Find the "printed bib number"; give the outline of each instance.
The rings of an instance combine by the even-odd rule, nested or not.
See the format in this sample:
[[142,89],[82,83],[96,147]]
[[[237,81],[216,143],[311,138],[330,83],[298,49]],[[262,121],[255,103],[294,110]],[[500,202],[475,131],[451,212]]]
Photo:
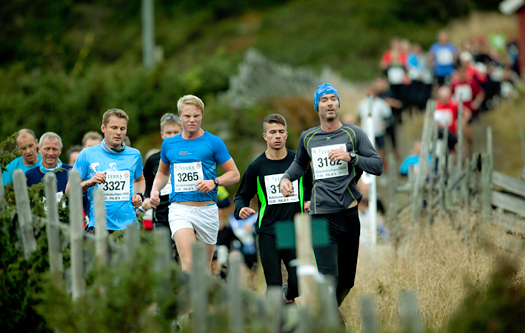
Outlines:
[[106,174],[106,181],[102,184],[100,184],[105,195],[105,201],[130,201],[130,190],[131,186],[130,177],[130,171],[108,171]]
[[387,70],[388,81],[389,79],[390,84],[401,84],[403,81],[403,79],[405,72],[402,67],[392,67]]
[[268,199],[268,205],[281,204],[286,203],[297,202],[299,201],[298,190],[299,192],[298,181],[296,180],[292,182],[292,187],[295,195],[289,197],[285,197],[281,194],[280,189],[280,181],[283,175],[284,174],[275,174],[273,175],[266,175],[264,179],[265,181],[266,191]]
[[171,194],[172,190],[171,178],[171,174],[170,173],[168,180],[168,182],[164,188],[160,191],[160,195],[163,196]]
[[452,110],[448,109],[436,109],[435,113],[434,114],[434,119],[442,126],[448,126],[452,123],[453,119],[453,115]]
[[332,178],[333,177],[345,176],[349,174],[348,167],[348,162],[342,161],[343,160],[335,161],[331,161],[328,157],[329,152],[335,149],[341,149],[346,152],[346,146],[343,144],[338,144],[336,145],[332,145],[320,147],[312,148],[312,160],[315,178],[316,179]]
[[183,192],[196,191],[196,183],[200,180],[204,179],[203,175],[202,166],[202,162],[194,162],[190,163],[185,163],[173,164],[174,175],[175,179],[174,181],[175,185],[175,192]]

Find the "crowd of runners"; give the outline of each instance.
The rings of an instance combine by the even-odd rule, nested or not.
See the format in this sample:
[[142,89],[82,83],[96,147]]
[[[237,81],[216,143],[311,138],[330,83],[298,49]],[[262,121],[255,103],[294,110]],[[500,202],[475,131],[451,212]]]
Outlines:
[[[16,145],[21,154],[4,169],[2,175],[3,187],[13,181],[12,172],[18,168],[25,172],[28,186],[40,183],[47,172],[54,172],[57,177],[57,198],[69,192],[69,171],[74,170],[80,174],[86,220],[85,232],[94,232],[97,227],[94,202],[94,192],[100,190],[105,194],[108,232],[122,230],[138,221],[138,216],[151,210],[154,228],[168,228],[182,270],[190,272],[192,268],[192,245],[198,240],[206,245],[209,270],[220,276],[229,251],[233,248],[243,251],[247,266],[253,269],[257,262],[257,249],[268,286],[283,286],[283,303],[292,305],[299,294],[294,250],[277,248],[275,223],[293,220],[296,214],[307,214],[327,222],[331,245],[314,248],[318,272],[334,277],[333,299],[340,306],[354,284],[361,233],[360,215],[366,207],[366,185],[359,181],[363,172],[379,176],[383,173],[385,136],[391,137],[394,151],[397,155],[395,125],[402,120],[401,112],[411,109],[424,109],[427,101],[433,94],[437,99],[435,117],[441,128],[455,135],[459,126],[463,126],[469,141],[469,124],[482,112],[491,108],[501,96],[511,96],[517,75],[517,48],[500,34],[464,41],[459,48],[449,42],[447,32],[438,33],[438,40],[425,55],[419,45],[395,38],[380,60],[381,75],[374,80],[367,92],[371,97],[359,103],[358,116],[363,119],[372,109],[375,131],[375,146],[360,127],[340,120],[340,101],[338,91],[331,84],[321,84],[313,95],[313,106],[319,117],[320,125],[304,131],[300,136],[296,153],[286,147],[288,136],[286,119],[280,114],[269,114],[261,125],[262,138],[266,143],[266,148],[241,174],[222,139],[200,127],[206,110],[201,99],[192,95],[183,96],[177,103],[177,114],[167,113],[160,118],[160,135],[163,140],[160,150],[148,153],[144,164],[140,151],[132,147],[126,135],[129,119],[125,111],[111,108],[102,115],[101,134],[96,131],[86,133],[80,146],[73,146],[67,151],[68,163],[60,161],[63,145],[60,136],[52,132],[45,133],[38,138],[31,129],[20,129],[16,138]],[[234,210],[230,216],[225,216],[224,211],[231,203],[226,187],[241,182],[233,198]],[[459,100],[463,103],[464,124],[457,124]],[[287,270],[287,281],[283,281],[281,261]]]

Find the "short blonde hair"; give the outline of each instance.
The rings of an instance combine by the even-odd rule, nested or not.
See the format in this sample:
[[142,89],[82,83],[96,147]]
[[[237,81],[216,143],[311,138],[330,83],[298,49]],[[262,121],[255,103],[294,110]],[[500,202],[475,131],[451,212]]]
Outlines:
[[178,113],[180,117],[184,105],[193,105],[200,109],[201,113],[203,113],[204,109],[204,104],[202,100],[198,97],[193,95],[185,95],[178,100],[177,104],[178,112]]
[[165,125],[177,125],[182,129],[181,121],[179,117],[176,115],[172,113],[166,113],[161,117],[160,126],[162,132],[163,130]]
[[109,122],[110,115],[111,116],[115,116],[119,118],[126,119],[127,123],[129,120],[129,118],[125,111],[124,111],[120,109],[113,108],[106,111],[103,116],[103,125],[106,127]]
[[97,132],[93,131],[88,131],[90,132],[85,133],[82,139],[82,146],[86,147],[85,146],[88,140],[98,140],[99,142],[103,140],[103,138],[101,134]]

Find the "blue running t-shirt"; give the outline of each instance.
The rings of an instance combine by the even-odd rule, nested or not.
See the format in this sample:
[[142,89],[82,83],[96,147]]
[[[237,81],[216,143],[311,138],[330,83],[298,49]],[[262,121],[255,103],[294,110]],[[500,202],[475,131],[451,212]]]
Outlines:
[[130,147],[126,147],[124,151],[119,153],[109,153],[103,150],[100,144],[95,146],[87,148],[81,151],[72,170],[78,170],[83,181],[90,179],[94,176],[96,172],[106,172],[106,182],[103,184],[98,184],[88,189],[88,198],[90,203],[89,222],[89,227],[96,226],[95,216],[94,189],[97,188],[104,190],[106,196],[107,230],[120,230],[125,229],[127,225],[136,221],[136,214],[131,200],[133,193],[133,181],[139,178],[142,174],[143,167],[141,154],[137,149]]
[[208,193],[202,193],[195,189],[195,183],[200,180],[208,180],[216,178],[217,174],[217,167],[228,161],[231,157],[222,139],[204,130],[204,134],[198,138],[190,140],[183,139],[181,134],[164,140],[161,149],[161,160],[165,163],[170,165],[170,174],[172,187],[173,191],[170,195],[170,202],[193,201],[217,201],[217,188]]

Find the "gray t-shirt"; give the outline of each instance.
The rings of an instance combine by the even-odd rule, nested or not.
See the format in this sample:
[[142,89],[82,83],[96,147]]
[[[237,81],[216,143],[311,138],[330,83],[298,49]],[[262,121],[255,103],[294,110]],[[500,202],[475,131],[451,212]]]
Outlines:
[[[378,176],[383,172],[383,163],[364,131],[355,125],[343,124],[342,127],[332,132],[325,132],[321,130],[320,126],[309,129],[301,133],[299,145],[294,161],[286,171],[283,177],[293,181],[297,179],[304,174],[311,161],[314,177],[311,198],[310,214],[322,214],[339,212],[348,208],[354,200],[360,201],[362,195],[355,186],[363,171]],[[350,162],[339,161],[331,162],[328,158],[328,152],[334,149],[342,149],[348,152],[354,152],[357,156]]]

